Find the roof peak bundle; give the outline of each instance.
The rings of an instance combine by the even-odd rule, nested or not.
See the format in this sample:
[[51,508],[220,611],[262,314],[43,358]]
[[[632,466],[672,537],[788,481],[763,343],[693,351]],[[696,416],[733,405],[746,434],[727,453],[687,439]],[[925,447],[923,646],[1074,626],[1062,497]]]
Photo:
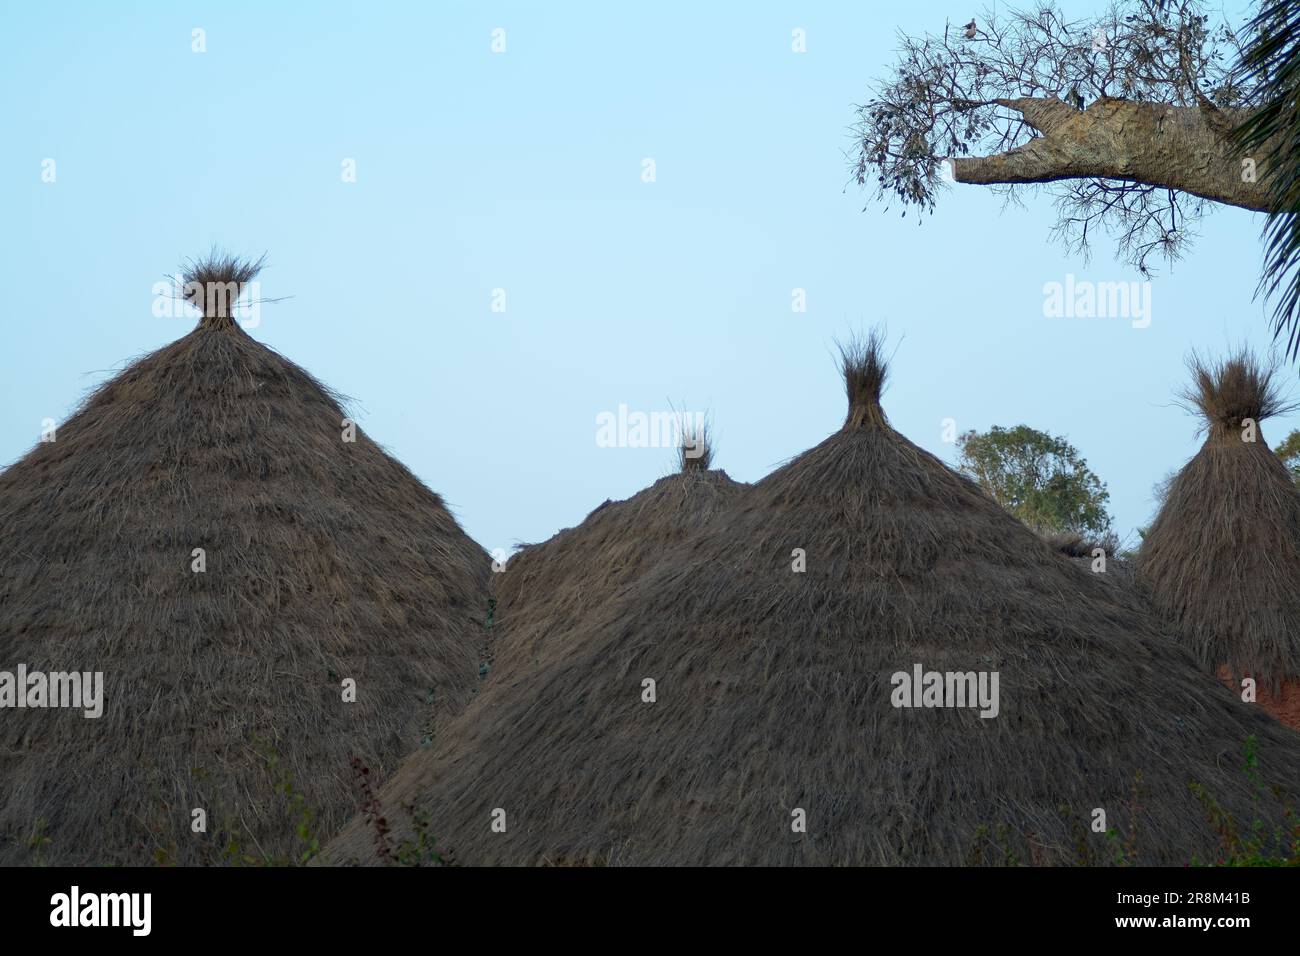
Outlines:
[[848,401],[848,409],[844,427],[887,426],[888,422],[881,404],[882,395],[888,378],[888,365],[883,355],[884,333],[882,329],[872,329],[865,337],[855,336],[838,345],[840,360],[839,367],[845,383]]
[[257,277],[265,266],[266,253],[254,259],[220,251],[214,247],[206,256],[186,260],[180,276],[183,300],[200,312],[200,327],[219,328],[238,327],[233,317],[238,304],[251,285],[255,290]]
[[684,413],[679,417],[678,456],[679,471],[683,473],[697,471],[706,472],[710,470],[716,449],[711,426],[703,414],[698,415],[694,420]]
[[1224,358],[1216,360],[1192,352],[1186,362],[1192,383],[1181,395],[1186,406],[1198,413],[1204,421],[1203,428],[1214,437],[1240,437],[1233,434],[1248,421],[1258,424],[1271,417],[1284,415],[1296,409],[1296,403],[1286,401],[1283,386],[1277,377],[1279,370],[1275,361],[1261,359],[1244,344]]

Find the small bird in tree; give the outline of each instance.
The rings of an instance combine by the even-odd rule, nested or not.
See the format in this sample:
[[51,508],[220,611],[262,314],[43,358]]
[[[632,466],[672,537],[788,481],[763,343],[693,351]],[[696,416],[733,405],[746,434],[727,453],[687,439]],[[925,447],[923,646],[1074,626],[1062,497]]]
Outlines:
[[1080,111],[1084,110],[1084,99],[1075,87],[1067,95],[1066,100],[1070,105]]
[[964,26],[964,35],[966,39],[974,39],[977,35],[977,28],[975,19],[972,19],[969,23]]

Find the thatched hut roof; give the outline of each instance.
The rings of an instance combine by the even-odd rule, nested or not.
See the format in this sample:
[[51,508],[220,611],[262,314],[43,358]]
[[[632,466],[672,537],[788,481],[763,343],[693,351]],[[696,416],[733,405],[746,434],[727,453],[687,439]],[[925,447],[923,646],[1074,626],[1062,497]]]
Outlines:
[[[1131,591],[1135,597],[1142,598],[1131,560],[1125,556],[1121,556],[1119,539],[1111,533],[1098,536],[1069,531],[1042,533],[1043,538],[1053,550],[1069,559],[1072,564],[1096,576],[1105,583]],[[1099,564],[1098,557],[1104,558],[1104,565]]]
[[1139,577],[1151,591],[1156,606],[1207,670],[1225,667],[1233,678],[1251,675],[1276,691],[1282,684],[1300,679],[1300,497],[1285,467],[1270,449],[1259,427],[1264,420],[1287,410],[1274,367],[1243,348],[1215,363],[1193,355],[1189,362],[1194,384],[1183,397],[1203,418],[1206,438],[1202,448],[1170,482],[1160,512],[1143,541],[1137,564]]
[[[1300,793],[1300,741],[1199,672],[1187,651],[1157,632],[1146,611],[1070,564],[974,485],[891,429],[871,385],[852,389],[845,427],[750,488],[714,527],[665,556],[615,604],[588,618],[571,654],[507,686],[485,691],[449,729],[442,748],[412,755],[379,795],[385,809],[407,802],[429,814],[427,831],[461,863],[764,864],[958,864],[991,859],[1043,863],[1112,860],[1111,842],[1089,830],[1094,808],[1102,808],[1135,862],[1185,863],[1214,857],[1217,836],[1187,784],[1197,780],[1228,812],[1261,817],[1240,764],[1244,739],[1255,734],[1264,777]],[[894,674],[927,671],[1000,673],[1000,711],[986,720],[973,708],[893,707]],[[322,854],[326,862],[375,862],[373,832],[357,819]],[[884,372],[877,343],[870,343],[849,369],[850,383],[870,383]],[[647,703],[645,679],[655,680],[656,700]],[[802,809],[807,832],[794,830]]]
[[512,680],[519,668],[530,669],[568,654],[571,640],[581,632],[580,621],[618,598],[627,587],[645,574],[666,551],[703,529],[730,506],[747,486],[731,479],[723,469],[708,470],[715,449],[707,434],[688,434],[680,450],[680,469],[625,500],[604,502],[576,527],[564,529],[542,544],[530,545],[510,560],[503,572],[492,576],[497,603],[491,651],[493,680]]
[[[349,758],[357,754],[380,776],[418,745],[428,723],[462,709],[478,687],[490,559],[459,527],[439,497],[359,430],[345,442],[343,413],[336,398],[307,372],[249,336],[229,315],[207,314],[191,333],[137,361],[95,391],[54,435],[0,474],[0,671],[102,671],[104,715],[88,720],[79,709],[0,711],[0,862],[114,863],[214,861],[228,850],[262,859],[297,856],[299,812],[285,783],[315,815],[309,829],[324,841],[356,810]],[[207,836],[191,831],[191,810],[207,811]],[[356,703],[343,703],[343,680],[356,681]],[[195,549],[204,549],[205,571],[195,572]]]

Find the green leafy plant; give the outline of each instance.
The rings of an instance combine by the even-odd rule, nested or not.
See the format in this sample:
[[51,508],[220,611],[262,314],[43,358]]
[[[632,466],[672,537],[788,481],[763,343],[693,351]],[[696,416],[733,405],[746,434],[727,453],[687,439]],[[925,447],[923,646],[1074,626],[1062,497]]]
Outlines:
[[1300,826],[1293,809],[1279,790],[1266,786],[1259,773],[1258,756],[1258,740],[1253,735],[1246,740],[1243,750],[1243,771],[1253,790],[1253,801],[1257,807],[1269,798],[1282,804],[1284,823],[1271,828],[1258,817],[1248,824],[1238,820],[1198,783],[1193,782],[1188,786],[1204,809],[1207,819],[1219,835],[1221,847],[1218,857],[1210,862],[1193,859],[1192,866],[1210,865],[1235,867],[1276,866],[1300,866]]
[[383,864],[403,866],[448,865],[436,848],[436,841],[430,830],[429,812],[415,808],[412,804],[404,804],[403,809],[410,822],[411,835],[394,845],[392,838],[392,830],[370,781],[370,770],[359,757],[354,756],[350,762],[361,795],[360,812],[373,833],[373,840],[377,856]]
[[277,776],[276,789],[285,798],[290,813],[295,822],[295,833],[303,846],[294,862],[303,865],[320,852],[319,838],[313,832],[314,813],[308,805],[305,795],[296,788],[292,773],[281,768],[280,754],[269,743],[254,735],[254,741],[258,752],[266,763],[268,773]]
[[53,842],[46,832],[47,822],[43,817],[36,821],[33,831],[33,835],[29,838],[27,845],[33,856],[33,865],[42,867],[47,865],[44,853],[44,848]]
[[1106,507],[1109,497],[1106,486],[1089,468],[1076,449],[1065,439],[1038,431],[1023,424],[1009,429],[995,426],[985,433],[970,431],[958,437],[958,468],[984,488],[1000,505],[1039,533],[1071,532],[1103,535],[1110,531],[1111,519]]
[[1274,450],[1276,455],[1287,469],[1294,483],[1300,486],[1300,430],[1292,430]]
[[430,817],[427,811],[418,809],[407,803],[404,808],[411,822],[413,836],[401,842],[394,853],[394,858],[398,865],[411,866],[436,865],[445,862],[436,848],[436,840],[430,832]]

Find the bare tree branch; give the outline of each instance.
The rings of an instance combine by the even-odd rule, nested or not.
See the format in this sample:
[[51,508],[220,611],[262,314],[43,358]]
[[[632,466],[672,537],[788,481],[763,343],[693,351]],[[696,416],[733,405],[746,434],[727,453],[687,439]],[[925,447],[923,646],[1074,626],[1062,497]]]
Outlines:
[[971,38],[948,25],[938,36],[904,37],[893,75],[858,112],[853,177],[865,188],[874,177],[875,197],[932,210],[949,161],[952,181],[990,186],[1006,195],[1023,188],[1045,186],[1055,193],[1061,217],[1053,233],[1068,247],[1085,252],[1098,229],[1117,239],[1119,254],[1146,273],[1153,254],[1172,262],[1182,253],[1211,201],[1259,211],[1270,208],[1263,168],[1244,176],[1242,158],[1232,152],[1227,133],[1253,109],[1252,90],[1233,77],[1240,44],[1228,25],[1212,26],[1196,0],[1125,0],[1095,19],[1070,21],[1050,2],[1031,12],[1011,11],[1000,19],[984,11]]

